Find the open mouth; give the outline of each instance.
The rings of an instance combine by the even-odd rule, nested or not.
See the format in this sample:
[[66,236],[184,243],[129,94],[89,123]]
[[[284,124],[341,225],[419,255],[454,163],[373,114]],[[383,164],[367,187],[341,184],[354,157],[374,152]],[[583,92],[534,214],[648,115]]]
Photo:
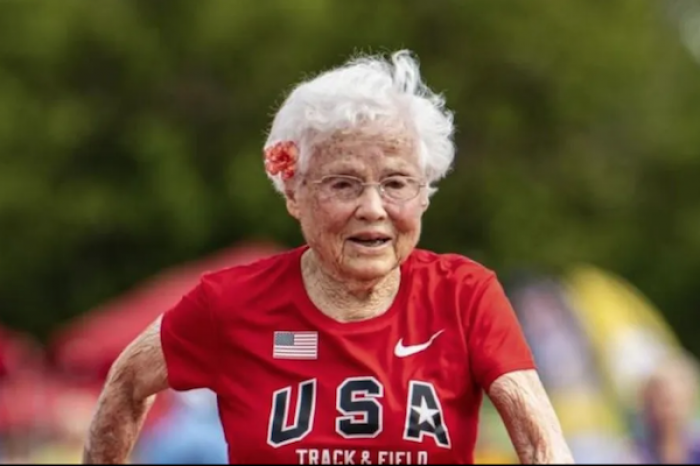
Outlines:
[[349,240],[359,245],[370,247],[378,247],[383,245],[391,241],[390,237],[377,236],[367,237],[359,235],[361,236],[354,236],[349,238]]

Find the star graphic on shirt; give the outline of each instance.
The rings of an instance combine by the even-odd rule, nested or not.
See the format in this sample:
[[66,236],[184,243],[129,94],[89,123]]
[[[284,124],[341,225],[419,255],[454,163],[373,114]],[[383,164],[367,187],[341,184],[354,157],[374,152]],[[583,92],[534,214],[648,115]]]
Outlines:
[[439,409],[433,409],[429,408],[424,397],[423,399],[422,397],[420,407],[412,406],[412,410],[418,413],[419,417],[418,424],[419,425],[426,421],[434,428],[436,427],[434,419],[435,415],[439,413]]

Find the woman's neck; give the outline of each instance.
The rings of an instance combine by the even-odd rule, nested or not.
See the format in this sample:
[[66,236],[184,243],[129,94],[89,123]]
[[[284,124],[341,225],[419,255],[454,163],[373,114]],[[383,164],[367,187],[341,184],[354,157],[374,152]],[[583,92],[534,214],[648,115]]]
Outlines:
[[389,275],[373,281],[366,281],[339,279],[324,269],[313,250],[309,249],[302,256],[301,264],[303,281],[310,299],[321,312],[338,321],[344,322],[361,320],[379,316],[388,310],[393,302],[398,292],[401,278],[400,268],[396,268]]

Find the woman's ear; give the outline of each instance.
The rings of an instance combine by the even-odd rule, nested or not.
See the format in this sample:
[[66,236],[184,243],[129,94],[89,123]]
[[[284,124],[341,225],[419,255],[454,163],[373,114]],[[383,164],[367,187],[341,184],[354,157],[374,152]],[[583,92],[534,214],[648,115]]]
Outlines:
[[298,199],[298,192],[295,188],[295,186],[290,186],[290,184],[286,182],[285,186],[285,190],[284,194],[286,203],[286,207],[289,214],[294,218],[298,220],[300,219],[300,211]]
[[424,194],[422,199],[421,202],[421,206],[424,212],[427,210],[430,204],[430,192],[428,192]]

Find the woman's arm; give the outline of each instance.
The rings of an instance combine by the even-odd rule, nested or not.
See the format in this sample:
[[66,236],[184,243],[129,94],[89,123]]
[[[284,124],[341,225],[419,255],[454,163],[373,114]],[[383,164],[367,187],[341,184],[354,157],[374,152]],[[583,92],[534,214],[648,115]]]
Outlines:
[[96,411],[91,422],[83,454],[83,464],[123,464],[127,462],[138,437],[142,424],[156,394],[168,387],[168,376],[160,339],[160,317],[125,349],[112,366],[98,401]]
[[488,391],[489,396],[502,418],[521,463],[526,464],[556,464],[573,463],[573,457],[563,435],[559,421],[536,371],[532,369],[505,374],[492,383]]

